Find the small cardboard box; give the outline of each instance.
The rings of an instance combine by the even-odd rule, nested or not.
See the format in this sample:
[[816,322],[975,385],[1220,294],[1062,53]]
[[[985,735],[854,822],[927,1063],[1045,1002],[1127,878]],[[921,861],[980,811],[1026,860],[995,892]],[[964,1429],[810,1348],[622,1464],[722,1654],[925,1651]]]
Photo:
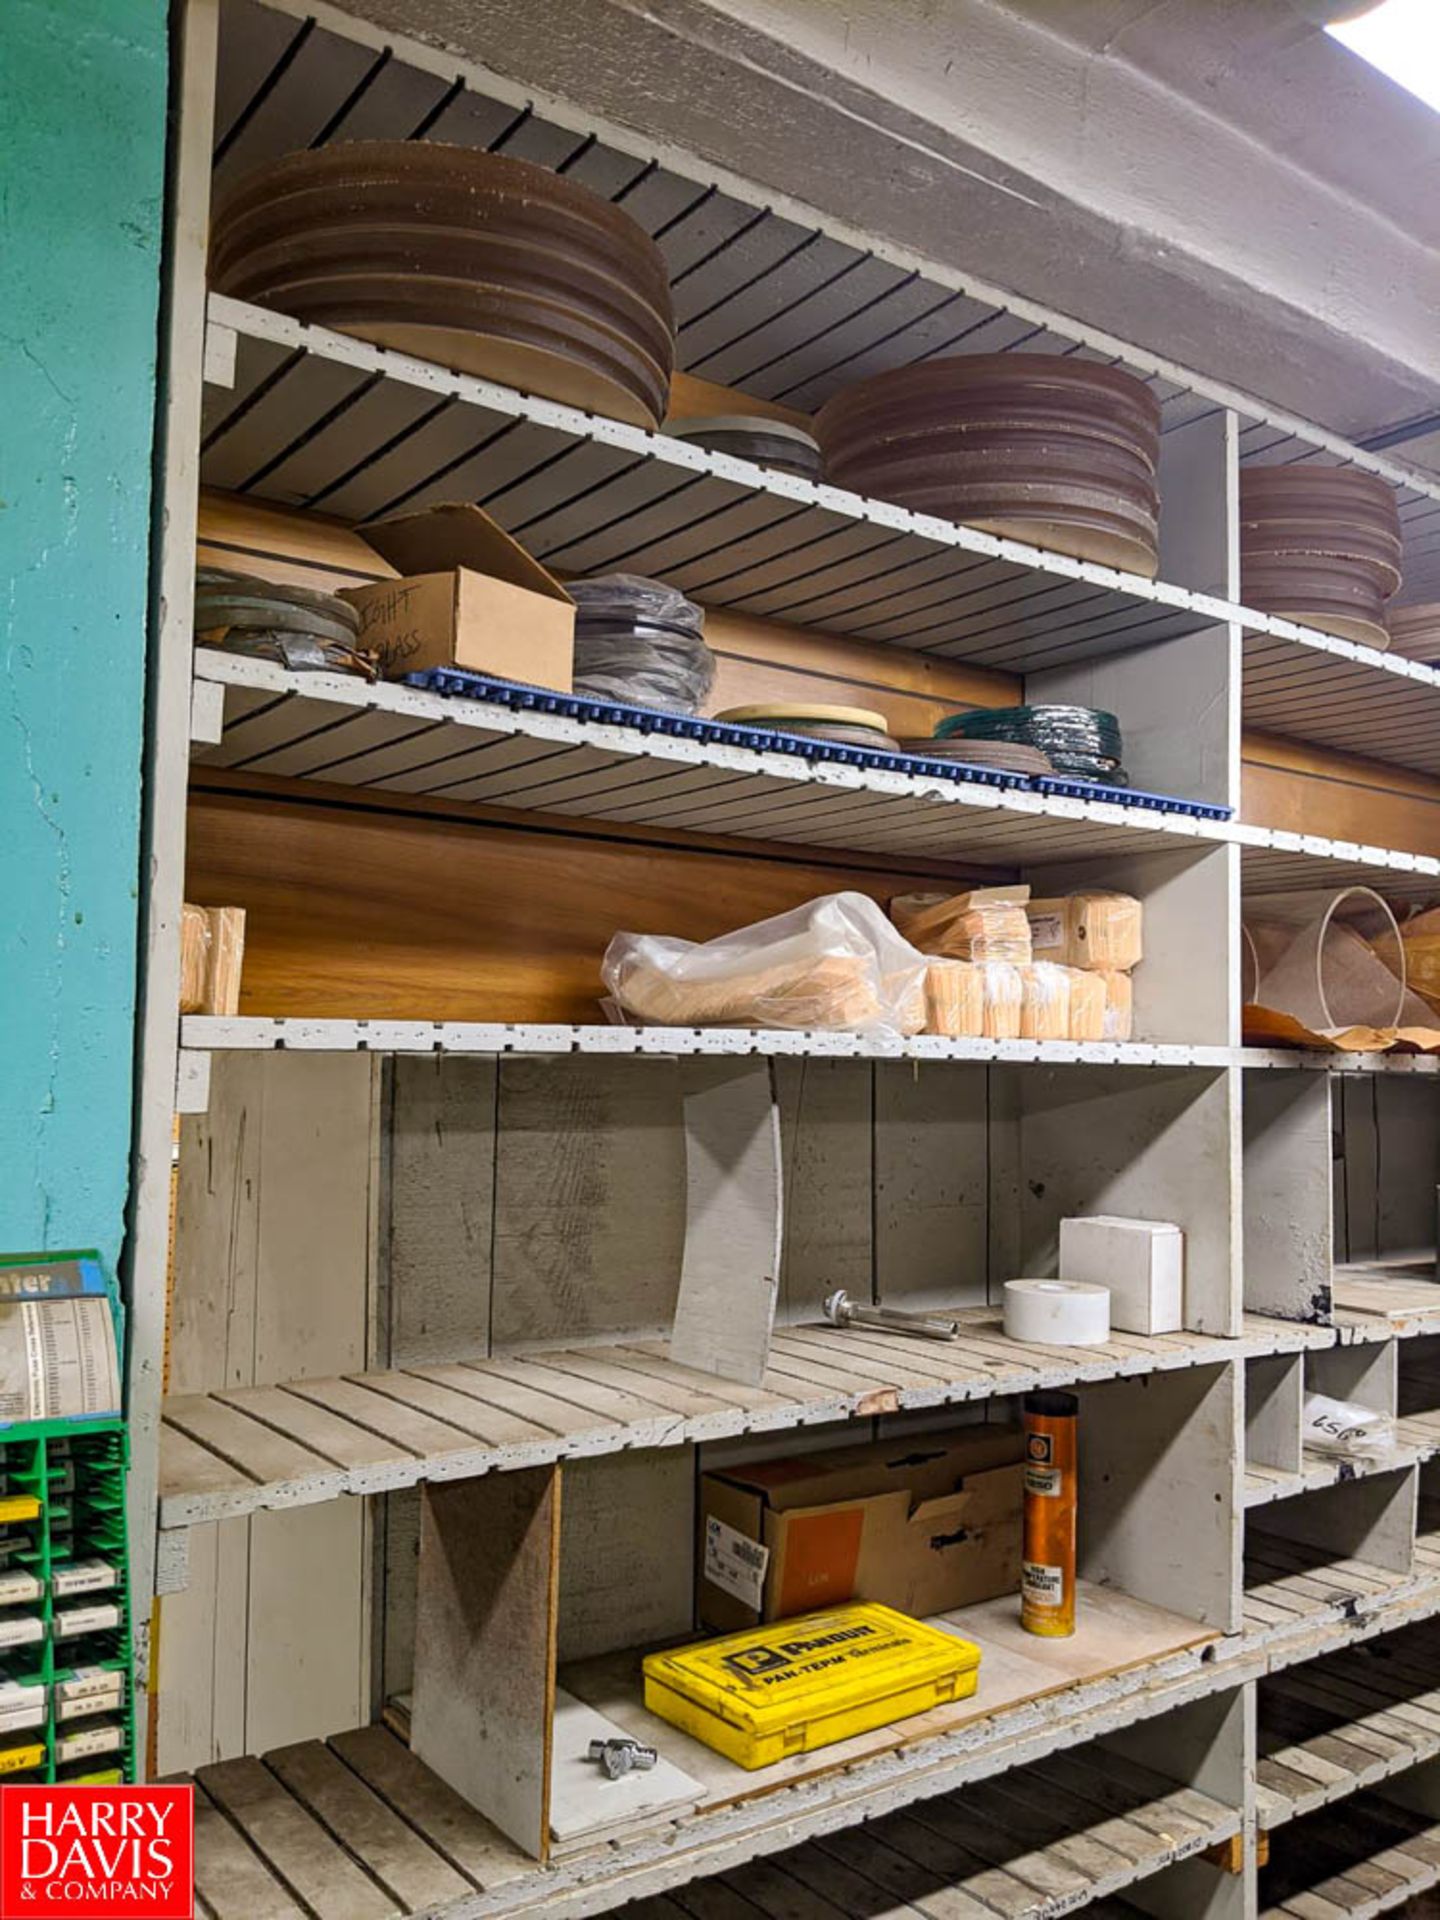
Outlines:
[[1143,960],[1143,908],[1139,899],[1119,893],[1081,892],[1065,897],[1029,901],[1025,908],[1029,921],[1034,959],[1080,968],[1132,969]]
[[1184,1233],[1178,1225],[1112,1216],[1062,1218],[1059,1235],[1059,1279],[1104,1285],[1110,1292],[1110,1317],[1113,1330],[1157,1334],[1181,1331],[1183,1324]]
[[758,1463],[705,1474],[701,1483],[696,1615],[707,1629],[725,1631],[856,1600],[879,1602],[921,1619],[1019,1588],[1023,1493],[1023,1433],[1016,1424],[984,1424],[943,1439],[870,1444]]
[[359,646],[377,651],[385,679],[421,669],[451,665],[563,692],[572,690],[575,606],[571,597],[549,572],[475,505],[447,505],[366,525],[363,536],[403,576],[341,593],[360,613]]

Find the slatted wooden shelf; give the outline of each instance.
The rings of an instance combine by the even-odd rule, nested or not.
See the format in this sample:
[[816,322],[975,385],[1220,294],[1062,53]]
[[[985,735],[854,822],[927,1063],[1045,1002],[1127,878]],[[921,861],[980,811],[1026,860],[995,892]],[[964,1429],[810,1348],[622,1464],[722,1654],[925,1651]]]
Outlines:
[[1258,1697],[1259,1753],[1257,1795],[1260,1825],[1272,1828],[1359,1791],[1440,1754],[1440,1638],[1432,1621],[1397,1634],[1280,1671],[1261,1681]]
[[1440,1449],[1440,1413],[1433,1412],[1403,1417],[1397,1421],[1395,1446],[1386,1454],[1374,1459],[1349,1459],[1306,1448],[1299,1473],[1256,1463],[1247,1464],[1245,1475],[1245,1507],[1260,1506],[1297,1495],[1432,1459]]
[[[188,1016],[181,1023],[182,1045],[194,1050],[259,1050],[546,1055],[577,1053],[638,1056],[717,1055],[975,1061],[1070,1065],[1074,1064],[1218,1068],[1236,1064],[1299,1065],[1315,1056],[1292,1054],[1250,1060],[1240,1048],[1133,1043],[958,1040],[922,1035],[905,1039],[834,1032],[751,1029],[499,1024],[463,1022]],[[1432,1059],[1419,1062],[1430,1071],[1440,1070],[1440,1062]]]
[[[917,1901],[916,1869],[943,1874],[927,1896],[965,1913],[1060,1912],[1115,1891],[1233,1835],[1239,1811],[1092,1743],[1117,1728],[1215,1691],[1225,1680],[1201,1655],[1215,1641],[1203,1629],[1104,1590],[1090,1589],[1077,1641],[1029,1648],[1030,1677],[1009,1674],[997,1643],[995,1697],[936,1711],[888,1731],[868,1752],[817,1754],[740,1778],[744,1790],[632,1831],[622,1846],[598,1845],[538,1867],[445,1786],[390,1731],[371,1727],[197,1770],[197,1888],[213,1920],[307,1912],[322,1920],[365,1920],[422,1909],[455,1920],[491,1913],[581,1914],[685,1885],[686,1899],[711,1897],[698,1875],[765,1872],[757,1857],[784,1873],[798,1841],[864,1874],[857,1849],[874,1853],[877,1899],[897,1872],[909,1874]],[[687,1749],[694,1743],[667,1727],[664,1744]],[[987,1608],[1011,1618],[1016,1604],[1008,1598]],[[946,1712],[963,1722],[946,1732],[939,1722]]]
[[1211,1796],[1167,1780],[1105,1748],[1088,1746],[935,1800],[733,1870],[673,1901],[653,1898],[636,1906],[633,1920],[674,1920],[678,1910],[706,1915],[721,1902],[719,1889],[776,1920],[869,1920],[878,1915],[923,1916],[957,1912],[1046,1920],[1111,1895],[1238,1832],[1239,1814]]
[[207,486],[363,519],[459,498],[474,498],[544,563],[574,574],[620,569],[656,576],[707,603],[1013,672],[1031,673],[1117,653],[1231,620],[1246,631],[1244,711],[1250,724],[1427,772],[1440,772],[1440,671],[1162,581],[1149,581],[796,478],[542,400],[214,294],[201,477]]
[[840,388],[870,373],[946,352],[1048,351],[1074,353],[1122,366],[1151,385],[1167,432],[1228,408],[1239,414],[1241,459],[1262,464],[1315,460],[1360,465],[1395,484],[1405,535],[1410,597],[1427,598],[1440,580],[1440,482],[1086,325],[769,192],[762,203],[751,185],[676,154],[659,155],[642,140],[556,99],[537,100],[505,77],[459,61],[445,52],[330,14],[320,24],[304,0],[224,0],[216,120],[216,189],[221,195],[248,170],[294,149],[363,138],[428,139],[487,149],[554,168],[623,207],[662,247],[674,288],[680,365],[695,375],[809,412]]
[[1389,1607],[1420,1598],[1428,1608],[1440,1600],[1440,1554],[1417,1551],[1414,1567],[1407,1573],[1397,1573],[1363,1560],[1328,1555],[1325,1551],[1257,1531],[1253,1524],[1246,1529],[1243,1614],[1245,1636],[1256,1646],[1297,1641],[1342,1622],[1349,1628],[1372,1617],[1381,1618]]
[[[402,685],[369,686],[341,675],[294,674],[266,662],[201,649],[196,656],[197,712],[210,690],[223,690],[223,738],[195,747],[195,763],[453,801],[788,843],[940,857],[1011,868],[1024,863],[1144,853],[1241,838],[1243,830],[1189,816],[918,776],[810,762],[801,756],[642,734],[632,729],[442,696]],[[1440,887],[1440,860],[1428,860],[1425,869]]]
[[311,1504],[347,1494],[375,1494],[427,1480],[455,1479],[635,1448],[667,1447],[908,1410],[919,1411],[1049,1387],[1213,1364],[1256,1353],[1297,1352],[1327,1339],[1326,1331],[1252,1317],[1239,1340],[1185,1333],[1157,1336],[1118,1334],[1100,1348],[1044,1348],[1005,1339],[998,1309],[961,1309],[962,1336],[955,1344],[820,1324],[777,1331],[763,1386],[752,1389],[673,1363],[660,1343],[592,1347],[172,1397],[165,1405],[162,1435],[160,1524],[172,1528],[272,1508]]
[[638,1027],[245,1016],[232,1018],[194,1015],[181,1019],[181,1046],[194,1052],[235,1051],[367,1052],[418,1054],[680,1056],[863,1058],[1051,1065],[1116,1065],[1143,1068],[1250,1068],[1358,1074],[1377,1073],[1440,1074],[1440,1055],[1352,1054],[1275,1049],[1148,1043],[997,1041],[919,1035],[906,1039],[835,1032],[713,1028]]
[[260,308],[211,294],[209,368],[233,372],[233,384],[208,386],[200,474],[206,486],[362,520],[449,500],[474,499],[545,564],[570,574],[625,570],[655,576],[707,603],[1020,673],[1113,653],[1212,625],[1230,612],[1226,603],[802,480],[461,374]]
[[1395,1337],[1406,1338],[1440,1331],[1440,1285],[1435,1284],[1433,1256],[1427,1256],[1425,1268],[1417,1272],[1414,1262],[1388,1271],[1383,1263],[1336,1267],[1332,1280],[1333,1314],[1341,1342],[1347,1344],[1362,1344]]
[[1440,1824],[1369,1792],[1296,1823],[1273,1845],[1270,1863],[1260,1875],[1260,1909],[1262,1920],[1329,1920],[1332,1915],[1345,1920],[1364,1920],[1397,1907],[1440,1882]]
[[451,699],[402,685],[369,686],[346,676],[291,673],[272,663],[200,648],[196,655],[196,720],[207,732],[193,750],[194,763],[438,799],[779,842],[969,861],[1008,870],[1039,862],[1175,850],[1198,844],[1240,844],[1245,886],[1261,892],[1369,881],[1394,894],[1426,898],[1440,889],[1440,858],[1131,806],[811,762],[795,755],[700,743],[474,700]]

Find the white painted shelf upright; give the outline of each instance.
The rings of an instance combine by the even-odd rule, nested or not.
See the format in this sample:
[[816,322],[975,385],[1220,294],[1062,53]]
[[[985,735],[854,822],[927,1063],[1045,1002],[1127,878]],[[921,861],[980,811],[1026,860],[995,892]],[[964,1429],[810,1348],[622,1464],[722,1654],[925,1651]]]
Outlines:
[[[157,1764],[195,1775],[201,1898],[212,1915],[587,1914],[653,1896],[655,1920],[759,1909],[782,1920],[879,1913],[1032,1917],[1094,1904],[1170,1917],[1382,1912],[1440,1873],[1440,1708],[1430,1679],[1439,1628],[1440,1307],[1416,1267],[1373,1264],[1433,1245],[1440,1116],[1430,1060],[1262,1054],[1239,1044],[1241,893],[1360,883],[1413,899],[1440,881],[1440,858],[1120,806],[846,769],[244,662],[194,649],[188,619],[198,486],[353,517],[470,496],[556,565],[656,572],[713,603],[1024,674],[1027,697],[1092,701],[1122,715],[1136,786],[1236,805],[1241,723],[1440,772],[1440,674],[1248,610],[1239,600],[1235,498],[1241,460],[1353,460],[1396,484],[1414,579],[1440,554],[1440,487],[1173,366],[600,123],[463,62],[298,0],[191,0],[185,9],[155,741],[148,787],[155,851],[130,1352],[136,1593],[163,1592]],[[1117,885],[1144,900],[1149,958],[1136,978],[1136,1041],[1125,1047],[854,1043],[843,1037],[422,1021],[174,1020],[187,761],[201,765],[867,855],[933,855],[1060,889]],[[690,357],[711,377],[804,407],[876,366],[940,350],[1055,347],[1126,364],[1154,386],[1166,423],[1161,581],[1149,583],[753,468],[205,294],[204,239],[212,184],[292,147],[364,135],[463,140],[565,168],[663,235]],[[903,1435],[999,1409],[1033,1385],[1072,1385],[1083,1397],[1083,1628],[1073,1643],[1027,1643],[1007,1598],[956,1616],[986,1651],[977,1701],[750,1776],[664,1728],[665,1753],[698,1783],[691,1804],[596,1826],[564,1742],[588,1712],[645,1737],[635,1650],[687,1632],[696,1469],[833,1433]],[[787,1236],[771,1370],[750,1389],[675,1364],[663,1348],[684,1238],[686,1096],[734,1081],[778,1103]],[[1187,1331],[1078,1353],[1006,1344],[994,1305],[1005,1277],[1052,1268],[1058,1219],[1088,1209],[1179,1219],[1188,1236]],[[1397,1452],[1352,1477],[1300,1448],[1305,1385],[1397,1412]],[[834,1284],[890,1301],[960,1309],[955,1348],[817,1326],[818,1299]],[[485,1726],[497,1761],[464,1799],[438,1776],[452,1706]],[[173,1303],[166,1275],[176,1065],[184,1121]]]

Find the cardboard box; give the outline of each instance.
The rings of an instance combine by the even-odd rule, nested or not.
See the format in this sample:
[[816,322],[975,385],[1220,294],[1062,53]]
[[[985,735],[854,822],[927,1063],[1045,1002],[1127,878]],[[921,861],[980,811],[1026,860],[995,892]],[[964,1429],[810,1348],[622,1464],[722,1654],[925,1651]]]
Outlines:
[[1111,1216],[1062,1218],[1059,1237],[1059,1279],[1099,1284],[1110,1289],[1110,1319],[1114,1330],[1154,1334],[1176,1332],[1183,1327],[1183,1285],[1184,1235],[1179,1225]]
[[1139,900],[1119,893],[1083,892],[1064,897],[1028,901],[1025,910],[1029,923],[1034,959],[1080,968],[1132,969],[1143,959],[1143,908]]
[[359,646],[378,653],[384,678],[398,678],[411,671],[452,665],[565,693],[572,690],[575,606],[565,588],[476,505],[447,505],[365,526],[365,538],[403,577],[341,592],[360,612]]
[[730,1630],[856,1600],[880,1602],[921,1619],[1019,1588],[1024,1437],[1018,1425],[987,1423],[942,1439],[870,1444],[746,1465],[702,1476],[696,1580],[698,1619],[710,1630]]

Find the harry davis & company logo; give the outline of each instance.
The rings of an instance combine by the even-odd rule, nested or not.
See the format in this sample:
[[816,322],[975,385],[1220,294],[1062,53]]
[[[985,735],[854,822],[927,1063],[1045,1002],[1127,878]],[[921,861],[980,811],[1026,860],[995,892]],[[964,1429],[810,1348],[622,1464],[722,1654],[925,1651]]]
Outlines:
[[12,1786],[0,1787],[0,1920],[52,1920],[52,1916],[85,1914],[99,1920],[142,1914],[161,1920],[194,1920],[193,1789],[187,1786]]

